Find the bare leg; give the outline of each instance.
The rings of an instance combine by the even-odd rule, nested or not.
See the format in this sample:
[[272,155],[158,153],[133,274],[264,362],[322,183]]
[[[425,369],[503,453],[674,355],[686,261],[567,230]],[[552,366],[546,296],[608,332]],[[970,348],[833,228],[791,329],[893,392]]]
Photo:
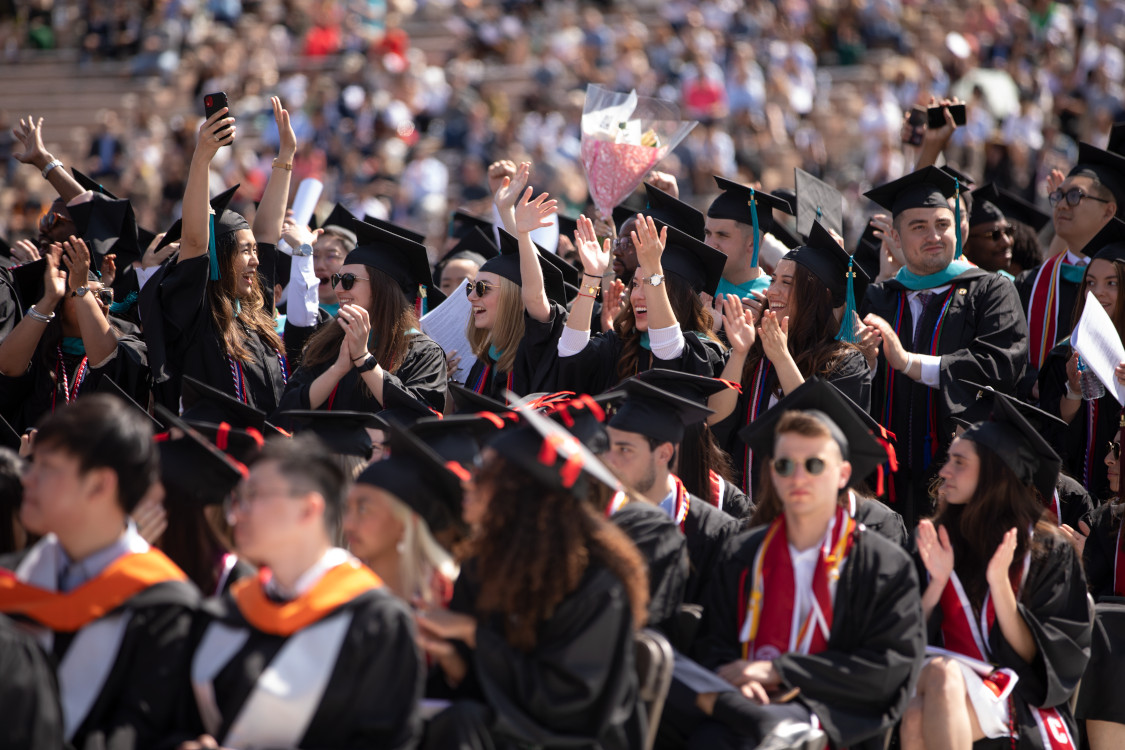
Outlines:
[[931,661],[924,667],[918,683],[918,695],[922,700],[922,731],[925,747],[940,748],[951,750],[970,750],[974,739],[980,739],[983,735],[968,699],[967,691],[960,666],[954,660],[939,658]]
[[921,695],[916,695],[909,703],[904,713],[899,729],[899,734],[902,750],[926,750],[925,738],[922,729],[924,704]]
[[1125,724],[1105,721],[1087,720],[1086,725],[1089,743],[1091,750],[1118,750],[1125,747]]

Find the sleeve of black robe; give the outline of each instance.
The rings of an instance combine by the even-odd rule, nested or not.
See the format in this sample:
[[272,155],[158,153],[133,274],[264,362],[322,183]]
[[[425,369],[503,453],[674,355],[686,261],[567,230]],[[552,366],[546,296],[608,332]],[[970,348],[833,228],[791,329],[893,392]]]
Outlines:
[[848,352],[834,370],[826,375],[826,379],[866,412],[870,409],[873,373],[861,351],[850,347]]
[[423,333],[413,337],[402,364],[394,373],[384,373],[384,380],[395,385],[437,412],[443,413],[445,408],[447,387],[447,363],[445,353],[437,343]]
[[537,321],[525,312],[525,332],[514,368],[517,374],[516,382],[526,383],[526,393],[516,394],[523,396],[531,393],[556,392],[557,388],[559,356],[557,346],[567,319],[567,312],[564,306],[551,302],[549,319],[545,322]]
[[1092,625],[1092,611],[1088,602],[1086,581],[1079,558],[1071,545],[1060,535],[1041,535],[1035,537],[1046,545],[1044,558],[1033,562],[1027,580],[1019,594],[1018,610],[1034,637],[1037,653],[1031,664],[1025,662],[1005,639],[998,624],[992,627],[989,638],[992,659],[996,664],[1013,669],[1020,678],[1014,690],[1025,702],[1034,707],[1053,707],[1068,701],[1086,667],[1090,652]]
[[713,670],[742,658],[740,635],[740,624],[745,613],[740,611],[749,592],[750,578],[754,556],[766,533],[767,527],[758,527],[728,539],[717,558],[704,592],[703,620],[693,655],[703,666]]
[[[147,348],[143,341],[132,336],[120,336],[118,340],[115,356],[99,367],[91,368],[91,374],[99,373],[101,377],[109,377],[137,402],[142,405],[148,404],[152,378],[148,365]],[[95,381],[90,382],[96,386]]]
[[1088,589],[1096,601],[1107,596],[1114,596],[1115,558],[1118,532],[1122,518],[1114,512],[1114,504],[1106,503],[1094,511],[1089,522],[1091,532],[1084,546],[1083,559]]
[[63,724],[55,674],[42,650],[32,637],[17,629],[7,617],[0,615],[0,676],[0,702],[5,717],[2,746],[8,748],[60,748],[64,746],[62,731]]
[[609,519],[623,531],[637,547],[648,566],[650,595],[648,613],[648,624],[666,634],[670,632],[671,622],[677,615],[683,602],[689,570],[686,540],[675,523],[659,508],[645,503],[635,502],[627,505]]

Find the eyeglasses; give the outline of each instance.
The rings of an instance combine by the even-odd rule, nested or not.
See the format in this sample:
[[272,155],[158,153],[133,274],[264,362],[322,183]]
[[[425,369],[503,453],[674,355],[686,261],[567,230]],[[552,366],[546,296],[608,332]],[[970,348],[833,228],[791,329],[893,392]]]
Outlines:
[[1048,199],[1051,206],[1056,205],[1065,198],[1067,204],[1072,207],[1076,206],[1085,198],[1104,203],[1110,203],[1111,201],[1107,199],[1103,199],[1090,195],[1079,188],[1074,187],[1064,193],[1061,189],[1057,189],[1048,194]]
[[223,505],[224,517],[228,518],[237,513],[245,515],[250,512],[253,505],[265,498],[278,496],[287,497],[298,497],[289,490],[278,488],[267,490],[238,488],[225,498]]
[[483,298],[497,285],[488,284],[483,281],[477,281],[475,282],[471,282],[466,285],[466,296],[470,297],[474,291],[478,298]]
[[630,236],[626,235],[614,239],[612,243],[612,247],[614,250],[625,249],[632,246],[632,241]]
[[68,217],[57,211],[50,211],[42,217],[39,222],[39,229],[40,233],[46,234],[50,232],[57,226],[63,222],[67,221]]
[[342,286],[345,291],[350,291],[357,280],[370,281],[365,277],[359,277],[352,273],[348,273],[340,274],[339,273],[331,275],[331,284],[334,289],[338,286]]
[[[786,477],[792,476],[795,472],[799,463],[793,460],[788,458],[778,458],[773,461],[772,465],[774,470],[779,476]],[[811,457],[802,462],[807,473],[814,476],[821,474],[825,468],[826,465],[823,459],[816,457]]]
[[1014,227],[1010,226],[994,229],[990,231],[982,232],[974,234],[970,234],[970,237],[979,238],[987,238],[995,242],[1000,241],[1002,237],[1006,237],[1010,238],[1014,236]]
[[1108,442],[1108,447],[1114,461],[1118,461],[1120,458],[1121,446],[1119,442],[1115,441]]

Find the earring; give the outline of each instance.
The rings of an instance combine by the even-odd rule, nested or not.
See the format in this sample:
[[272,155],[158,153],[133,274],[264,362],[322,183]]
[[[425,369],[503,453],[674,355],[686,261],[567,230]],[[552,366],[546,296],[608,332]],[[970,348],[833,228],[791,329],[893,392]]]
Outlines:
[[400,539],[396,544],[396,551],[399,556],[404,555],[406,551],[406,547],[405,540]]

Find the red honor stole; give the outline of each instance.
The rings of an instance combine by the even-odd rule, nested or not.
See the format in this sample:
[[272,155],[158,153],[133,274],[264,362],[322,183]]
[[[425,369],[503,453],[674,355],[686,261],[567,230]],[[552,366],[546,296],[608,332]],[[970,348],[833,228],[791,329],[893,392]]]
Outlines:
[[681,533],[686,533],[685,528],[685,523],[690,507],[690,501],[691,497],[680,479],[674,475],[671,476],[675,486],[674,497],[673,519],[680,529]]
[[[748,660],[770,660],[782,654],[794,651],[805,654],[816,654],[826,649],[833,622],[833,604],[830,583],[838,580],[841,568],[854,543],[857,523],[844,508],[838,508],[834,520],[821,546],[812,580],[813,604],[804,622],[799,625],[797,643],[791,643],[791,636],[797,613],[796,581],[788,546],[785,518],[783,514],[772,522],[754,560],[752,588],[741,629],[743,657]],[[745,597],[740,590],[740,601]]]
[[69,592],[59,592],[42,589],[19,580],[10,570],[0,570],[0,612],[10,615],[21,615],[57,632],[75,632],[115,610],[134,596],[156,584],[168,581],[184,581],[187,575],[159,550],[150,549],[144,552],[126,554],[114,561],[99,575]]
[[1056,255],[1045,262],[1036,276],[1032,289],[1028,311],[1030,364],[1037,369],[1041,368],[1043,362],[1047,354],[1056,343],[1058,318],[1058,296],[1061,268],[1066,257],[1066,251]]
[[328,570],[315,585],[292,601],[278,603],[270,600],[265,591],[265,583],[271,578],[268,569],[264,569],[255,577],[242,579],[232,585],[230,591],[240,612],[250,625],[262,632],[287,637],[327,616],[346,603],[367,592],[382,586],[383,582],[373,571],[355,561],[349,561]]
[[[988,636],[995,622],[995,609],[990,594],[986,594],[979,620],[974,616],[971,604],[956,573],[952,573],[939,602],[942,613],[941,631],[945,648],[983,662],[989,662]],[[1044,746],[1048,750],[1075,750],[1077,745],[1057,709],[1028,706],[1036,721]],[[997,669],[989,675],[982,678],[984,683],[998,698],[1010,692],[1015,675],[1010,669]],[[1030,554],[1026,554],[1019,581],[1012,581],[1017,597],[1022,583],[1026,579],[1030,564]]]

